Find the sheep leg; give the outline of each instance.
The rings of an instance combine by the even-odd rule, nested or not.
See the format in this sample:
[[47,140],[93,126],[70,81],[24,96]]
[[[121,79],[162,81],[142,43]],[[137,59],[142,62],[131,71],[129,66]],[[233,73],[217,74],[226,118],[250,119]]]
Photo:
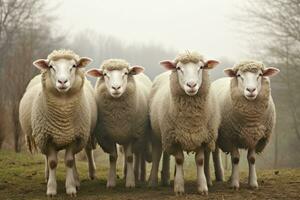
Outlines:
[[69,146],[66,150],[65,154],[65,158],[66,174],[66,180],[65,184],[66,188],[66,193],[72,197],[75,197],[77,192],[76,189],[76,185],[73,168],[74,168],[75,158],[73,151],[73,150],[72,146]]
[[74,179],[75,181],[76,189],[79,190],[80,186],[80,181],[79,176],[76,165],[76,159],[74,159],[73,172]]
[[48,157],[49,156],[45,155],[45,181],[47,184],[49,177],[49,172],[48,161]]
[[201,147],[196,151],[195,160],[197,168],[197,189],[200,194],[208,195],[208,188],[206,179],[204,171],[204,153],[204,149],[205,148]]
[[223,182],[224,180],[224,170],[222,164],[221,153],[219,148],[217,146],[215,150],[213,153],[213,158],[215,173],[216,181],[220,181]]
[[118,157],[116,144],[115,143],[112,151],[109,156],[109,160],[110,164],[109,172],[107,180],[107,188],[111,188],[116,186],[116,165],[117,157]]
[[160,142],[153,142],[152,155],[152,165],[150,174],[149,179],[149,186],[152,187],[156,187],[158,184],[158,173],[159,163],[161,158],[162,150],[162,146]]
[[238,148],[234,147],[231,153],[232,170],[231,178],[231,182],[230,187],[234,189],[234,190],[238,190],[239,188],[239,162],[240,156]]
[[87,145],[85,148],[86,155],[88,162],[89,174],[89,178],[92,180],[96,178],[96,167],[93,154],[93,149]]
[[168,153],[164,152],[163,155],[163,161],[162,165],[161,178],[162,180],[161,181],[163,186],[168,186],[170,183],[170,155]]
[[255,150],[253,149],[249,149],[248,152],[247,157],[249,168],[249,172],[248,183],[251,188],[256,189],[258,188],[257,175],[256,176],[255,161]]
[[146,160],[145,156],[147,156],[143,153],[141,156],[140,169],[140,180],[141,182],[145,182],[146,178]]
[[175,156],[176,166],[175,164],[176,172],[174,179],[174,191],[176,195],[180,195],[184,194],[184,176],[183,167],[184,159],[184,155],[182,150],[180,150],[176,152],[174,156]]
[[56,176],[57,158],[57,152],[53,147],[49,147],[49,150],[47,154],[48,159],[48,163],[49,175],[47,186],[47,190],[46,194],[51,197],[56,195],[57,193],[57,187]]
[[138,181],[140,180],[140,161],[141,163],[140,153],[138,152],[136,153],[134,153],[134,170],[135,180]]
[[204,153],[204,171],[208,187],[211,187],[212,185],[212,183],[210,171],[210,157],[211,151],[209,150],[205,150]]
[[134,188],[135,186],[135,180],[133,164],[133,159],[132,144],[129,144],[124,146],[125,148],[126,163],[127,169],[126,176],[125,187],[130,188]]

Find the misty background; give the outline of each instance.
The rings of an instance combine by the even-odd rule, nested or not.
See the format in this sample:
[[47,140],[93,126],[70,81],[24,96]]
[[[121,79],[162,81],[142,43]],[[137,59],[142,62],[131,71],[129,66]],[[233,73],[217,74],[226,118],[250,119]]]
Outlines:
[[299,77],[300,45],[300,0],[247,0],[243,1],[233,0],[212,0],[208,1],[191,0],[187,1],[181,0],[148,1],[130,0],[57,0],[53,1],[39,0],[0,0],[0,148],[12,149],[18,152],[27,150],[18,120],[18,109],[20,100],[30,79],[35,75],[39,73],[32,64],[35,59],[44,58],[53,50],[62,48],[71,49],[81,56],[91,57],[94,61],[89,67],[99,67],[102,61],[109,58],[122,58],[127,60],[132,64],[136,64],[145,67],[145,73],[152,78],[165,70],[158,64],[160,60],[175,58],[176,54],[185,50],[198,51],[208,59],[218,59],[221,64],[210,72],[213,80],[224,76],[223,68],[232,67],[235,63],[245,59],[259,59],[269,66],[278,67],[281,71],[280,75],[271,79],[272,93],[277,111],[277,122],[276,131],[266,149],[259,157],[258,168],[300,167],[300,155],[299,96],[300,81]]

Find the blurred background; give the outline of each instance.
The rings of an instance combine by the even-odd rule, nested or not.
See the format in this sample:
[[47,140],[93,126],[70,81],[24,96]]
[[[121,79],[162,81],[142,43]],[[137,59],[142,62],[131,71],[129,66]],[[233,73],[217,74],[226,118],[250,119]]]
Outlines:
[[300,0],[212,0],[208,1],[190,0],[153,0],[149,1],[129,0],[54,0],[50,1],[42,0],[0,0],[0,148],[13,150],[17,152],[27,151],[18,120],[18,108],[20,100],[30,79],[39,72],[33,67],[32,63],[35,59],[44,58],[54,49],[65,48],[73,50],[81,56],[91,57],[95,61],[88,67],[99,67],[103,60],[109,58],[124,58],[132,64],[143,65],[146,69],[145,73],[153,79],[158,74],[164,71],[158,62],[164,59],[173,59],[177,53],[186,50],[197,50],[208,59],[216,59],[220,61],[221,65],[211,71],[212,81],[223,76],[223,68],[231,67],[237,62],[244,59],[257,59],[263,61],[266,65],[280,68],[281,72],[277,77],[272,78],[272,94],[275,101],[278,116],[277,121],[276,131],[264,153],[259,156],[258,168],[284,168],[300,167],[300,128],[299,121],[300,91]]

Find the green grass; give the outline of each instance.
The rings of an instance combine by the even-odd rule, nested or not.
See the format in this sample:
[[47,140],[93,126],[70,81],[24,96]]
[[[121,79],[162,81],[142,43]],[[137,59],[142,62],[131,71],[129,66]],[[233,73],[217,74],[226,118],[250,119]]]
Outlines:
[[[241,172],[241,189],[238,191],[233,191],[228,188],[228,183],[214,183],[213,187],[209,189],[209,196],[201,196],[197,194],[195,178],[195,168],[193,163],[187,163],[185,167],[186,182],[185,186],[186,194],[181,197],[174,196],[172,186],[168,187],[159,187],[155,189],[150,189],[144,184],[138,184],[135,189],[125,189],[123,180],[119,177],[116,189],[106,189],[107,161],[106,157],[97,160],[97,179],[92,181],[87,178],[87,163],[82,161],[77,164],[81,179],[81,186],[76,199],[169,199],[260,199],[300,199],[300,169],[262,170],[258,171],[258,176],[260,188],[257,190],[250,190],[247,186],[247,172]],[[1,150],[0,153],[0,200],[13,199],[48,199],[45,194],[46,190],[46,184],[44,178],[44,160],[43,156],[36,154],[32,155],[27,153],[21,153],[17,154],[13,152]],[[65,193],[64,179],[65,181],[65,169],[63,159],[58,159],[60,160],[57,172],[58,190],[58,195],[53,199],[70,199]],[[121,168],[118,168],[118,176],[122,176]],[[228,171],[226,174],[228,179]]]

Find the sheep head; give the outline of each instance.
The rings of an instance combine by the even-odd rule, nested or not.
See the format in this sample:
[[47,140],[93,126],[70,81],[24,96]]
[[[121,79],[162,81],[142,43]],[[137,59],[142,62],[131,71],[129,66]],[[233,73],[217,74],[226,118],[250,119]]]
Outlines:
[[59,92],[63,93],[69,91],[73,87],[74,83],[78,77],[76,71],[84,67],[90,63],[92,59],[85,57],[81,57],[81,58],[72,51],[68,50],[56,50],[49,54],[47,59],[39,59],[33,62],[33,65],[39,69],[43,72],[48,72],[50,80],[49,83]]
[[97,77],[102,78],[104,79],[107,90],[112,97],[114,98],[118,98],[122,96],[126,90],[128,81],[134,75],[136,75],[144,71],[144,68],[140,66],[130,66],[130,64],[124,60],[118,59],[111,59],[104,61],[101,67],[101,69],[92,69],[88,71],[87,70],[87,74],[93,77]]
[[163,66],[168,70],[172,70],[173,72],[177,73],[178,79],[180,86],[185,92],[187,95],[192,96],[196,95],[202,83],[202,74],[203,70],[207,70],[213,68],[220,62],[213,60],[204,61],[203,57],[197,53],[195,52],[189,53],[191,52],[187,52],[182,54],[181,54],[173,61],[168,60],[162,61],[159,63]]
[[263,63],[255,61],[244,61],[237,64],[232,68],[228,68],[224,70],[225,74],[230,77],[236,78],[237,80],[238,88],[245,98],[251,101],[251,100],[255,100],[258,95],[260,92],[262,87],[262,83],[263,79],[268,77],[275,76],[280,70],[276,68],[272,67],[270,67],[266,68]]

